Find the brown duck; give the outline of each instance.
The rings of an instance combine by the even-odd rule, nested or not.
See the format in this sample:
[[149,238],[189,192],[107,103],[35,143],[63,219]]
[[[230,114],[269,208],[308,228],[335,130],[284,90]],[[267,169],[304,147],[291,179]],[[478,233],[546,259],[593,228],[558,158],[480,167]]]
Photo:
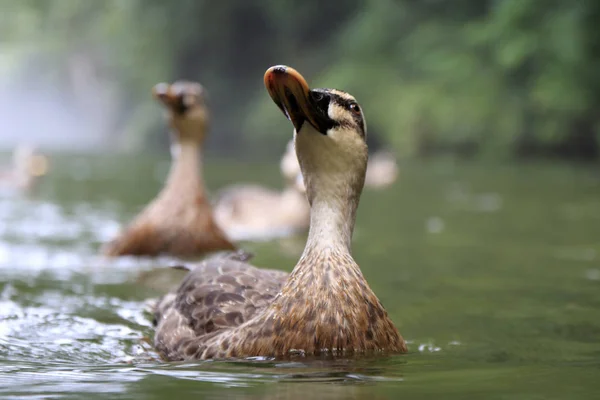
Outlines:
[[215,221],[231,239],[238,241],[245,240],[267,240],[288,236],[308,230],[310,218],[310,209],[306,198],[305,189],[292,140],[288,145],[280,164],[281,171],[285,181],[285,188],[280,191],[256,184],[239,184],[223,189],[214,205]]
[[[221,190],[217,199],[213,205],[215,221],[230,239],[237,241],[248,240],[268,240],[285,237],[307,231],[309,227],[310,217],[310,207],[307,201],[304,182],[296,155],[293,139],[288,144],[280,163],[280,168],[285,181],[285,186],[283,190],[279,191],[256,184],[238,184]],[[384,189],[392,185],[398,177],[398,166],[395,156],[390,152],[380,151],[369,156],[364,186],[371,189]]]
[[230,242],[214,221],[211,206],[207,200],[201,173],[200,150],[206,135],[207,125],[207,111],[204,99],[204,90],[200,84],[191,82],[179,81],[170,85],[165,83],[158,84],[153,89],[153,95],[167,107],[174,143],[172,151],[174,160],[165,185],[158,195],[133,221],[119,236],[104,247],[103,253],[109,256],[132,255],[142,255],[155,256],[161,254],[167,254],[182,257],[194,257],[220,250],[232,250],[236,247]]
[[295,147],[306,185],[307,197],[311,207],[310,227],[305,250],[290,275],[280,271],[259,269],[232,256],[207,259],[192,269],[175,292],[162,298],[155,308],[155,346],[165,359],[175,360],[262,356],[275,357],[299,353],[305,355],[342,355],[387,352],[406,352],[406,344],[378,299],[367,283],[351,254],[351,241],[357,207],[364,182],[367,165],[366,127],[361,109],[354,98],[347,93],[332,89],[310,89],[302,76],[291,67],[275,66],[266,71],[265,82],[269,95],[295,126]]

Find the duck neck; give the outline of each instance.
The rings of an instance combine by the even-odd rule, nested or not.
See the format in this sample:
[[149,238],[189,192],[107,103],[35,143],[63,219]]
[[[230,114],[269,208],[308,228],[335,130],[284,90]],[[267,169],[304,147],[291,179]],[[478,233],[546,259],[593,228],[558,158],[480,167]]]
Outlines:
[[183,140],[173,143],[171,150],[173,161],[167,180],[165,187],[167,191],[175,190],[179,193],[184,193],[188,191],[193,187],[202,194],[204,185],[202,178],[201,164],[201,152],[200,145],[197,141],[189,140]]
[[[356,212],[358,204],[358,198],[353,194],[341,187],[337,195],[331,196],[331,189],[336,189],[330,187],[328,191],[308,190],[309,201],[311,205],[310,218],[310,225],[305,252],[322,251],[332,250],[339,253],[351,254],[351,242],[356,216]],[[311,193],[324,193],[320,195],[319,194],[311,195]]]
[[[320,339],[317,348],[333,348],[339,346],[339,341],[348,339],[346,330],[340,337],[338,327],[352,327],[364,325],[366,299],[371,293],[358,266],[351,255],[351,240],[358,201],[355,197],[346,198],[339,196],[311,196],[311,183],[307,186],[311,212],[310,228],[306,246],[302,255],[276,299],[266,313],[267,316],[274,315],[280,325],[296,329],[300,320],[305,331],[315,335]],[[294,344],[295,348],[308,349],[315,343],[299,342]]]

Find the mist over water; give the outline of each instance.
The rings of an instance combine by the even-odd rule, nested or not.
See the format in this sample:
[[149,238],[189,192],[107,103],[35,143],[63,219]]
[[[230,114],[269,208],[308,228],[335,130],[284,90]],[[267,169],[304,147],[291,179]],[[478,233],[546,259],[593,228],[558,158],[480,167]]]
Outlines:
[[[0,119],[2,123],[0,130],[0,149],[9,150],[21,144],[25,144],[49,150],[72,151],[97,151],[106,146],[115,135],[112,131],[117,128],[115,112],[119,103],[116,99],[114,89],[115,83],[99,77],[94,65],[84,57],[71,56],[73,61],[64,68],[54,71],[59,75],[66,75],[62,84],[52,84],[36,75],[35,71],[39,71],[42,66],[38,65],[19,74],[8,72],[0,83]],[[15,78],[9,80],[10,75]]]

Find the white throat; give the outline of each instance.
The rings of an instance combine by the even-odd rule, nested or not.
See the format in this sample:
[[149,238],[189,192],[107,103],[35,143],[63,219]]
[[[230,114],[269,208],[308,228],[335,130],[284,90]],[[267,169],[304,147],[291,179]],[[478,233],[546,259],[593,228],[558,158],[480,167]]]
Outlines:
[[356,212],[364,180],[366,168],[366,150],[364,157],[355,150],[352,141],[346,146],[347,140],[334,136],[346,134],[348,132],[334,132],[324,135],[315,130],[310,124],[305,122],[300,132],[295,135],[295,145],[298,158],[304,179],[308,199],[311,206],[311,217],[309,234],[306,249],[313,248],[333,248],[350,252],[352,235],[356,216]]
[[188,189],[191,187],[202,188],[202,183],[200,146],[195,141],[182,141],[180,142],[174,142],[171,146],[171,153],[173,161],[167,180],[166,187],[171,188],[175,187],[178,191],[182,186]]

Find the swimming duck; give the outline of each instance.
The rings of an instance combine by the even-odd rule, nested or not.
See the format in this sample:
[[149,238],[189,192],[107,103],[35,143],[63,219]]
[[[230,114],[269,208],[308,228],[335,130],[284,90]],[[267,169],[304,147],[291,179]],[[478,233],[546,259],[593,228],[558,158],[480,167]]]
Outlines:
[[387,352],[405,352],[408,348],[383,306],[366,281],[351,254],[351,242],[356,213],[367,167],[366,125],[360,106],[350,94],[334,89],[310,89],[304,78],[294,69],[284,66],[268,68],[264,79],[268,93],[294,126],[295,148],[306,186],[306,192],[310,208],[310,227],[305,249],[290,275],[281,271],[257,268],[248,263],[225,257],[207,259],[193,267],[176,290],[158,301],[155,308],[155,346],[161,355],[168,360],[227,358],[259,356],[278,357],[292,354],[311,355],[331,354],[342,355]]
[[[303,232],[308,230],[310,219],[310,208],[306,198],[304,182],[294,147],[294,141],[290,140],[280,163],[281,172],[286,181],[286,185],[283,191],[277,191],[263,186],[250,184],[233,186],[222,190],[215,202],[214,213],[217,224],[224,230],[228,237],[235,241],[252,240],[268,240],[287,236]],[[397,162],[392,153],[381,151],[369,156],[365,182],[365,187],[376,189],[382,189],[388,187],[396,181],[398,174]]]
[[[396,158],[392,152],[384,150],[378,151],[370,155],[368,161],[364,187],[371,189],[382,189],[391,185],[397,180],[398,174],[398,166]],[[305,191],[302,176],[296,155],[293,146],[293,140],[288,143],[286,151],[281,161],[281,168],[284,176],[289,180],[294,181],[294,185],[303,192]]]
[[[398,166],[396,158],[392,152],[383,150],[385,151],[378,151],[370,155],[368,161],[364,187],[366,188],[381,189],[388,187],[396,181],[398,176]],[[281,169],[283,174],[288,180],[293,182],[295,187],[304,193],[305,189],[302,175],[296,154],[294,148],[293,140],[288,143],[286,151],[281,161]]]
[[[390,186],[397,180],[398,174],[398,167],[396,158],[390,151],[379,151],[369,156],[365,180],[364,187],[370,189],[383,189]],[[297,170],[296,182],[296,186],[300,188],[304,188],[303,179],[295,153],[291,153],[294,157],[290,157],[290,152],[286,152],[282,161],[282,167],[283,169],[284,159],[287,166],[287,173],[293,173],[292,171]]]
[[214,213],[216,222],[232,240],[269,240],[275,238],[287,236],[307,230],[310,218],[309,214],[310,210],[305,193],[305,189],[299,165],[296,158],[293,141],[288,144],[281,161],[281,170],[286,182],[285,188],[281,191],[254,184],[237,185],[224,189],[219,195],[214,206]]
[[11,191],[26,192],[32,190],[41,177],[47,174],[48,170],[48,159],[37,151],[34,147],[26,144],[20,144],[14,149],[12,159],[12,166],[4,170],[0,170],[0,189],[3,191]]
[[204,88],[196,82],[179,81],[172,84],[160,83],[153,88],[153,95],[167,108],[174,141],[172,148],[173,162],[165,185],[158,195],[133,221],[119,236],[104,247],[103,253],[108,256],[133,255],[146,255],[151,256],[166,254],[182,257],[194,257],[220,250],[234,250],[234,246],[214,221],[211,206],[207,200],[201,173],[200,149],[206,136],[208,114],[204,99]]

